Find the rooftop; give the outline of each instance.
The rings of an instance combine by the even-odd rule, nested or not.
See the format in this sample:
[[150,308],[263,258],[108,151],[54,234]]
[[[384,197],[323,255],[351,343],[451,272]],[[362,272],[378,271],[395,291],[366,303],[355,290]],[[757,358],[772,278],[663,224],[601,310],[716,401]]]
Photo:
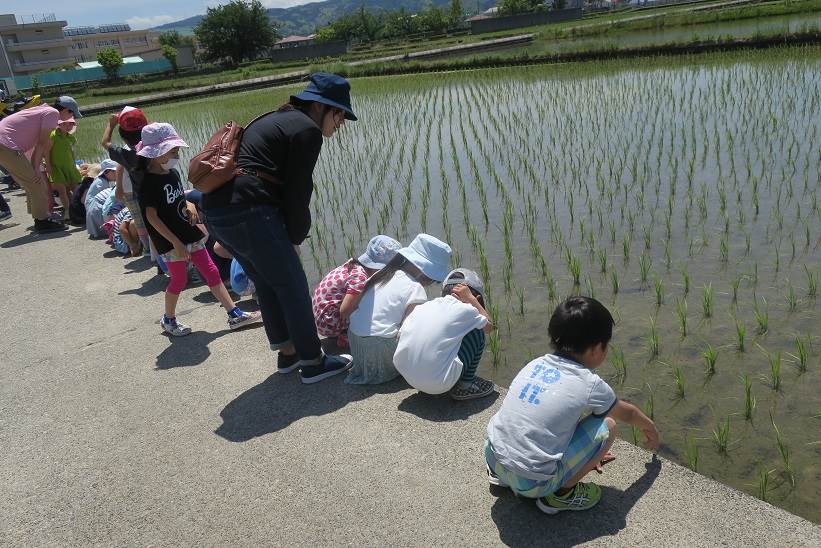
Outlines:
[[115,24],[111,24],[95,26],[68,27],[64,29],[64,36],[74,36],[109,33],[120,32],[127,32],[132,30],[128,24],[120,23]]

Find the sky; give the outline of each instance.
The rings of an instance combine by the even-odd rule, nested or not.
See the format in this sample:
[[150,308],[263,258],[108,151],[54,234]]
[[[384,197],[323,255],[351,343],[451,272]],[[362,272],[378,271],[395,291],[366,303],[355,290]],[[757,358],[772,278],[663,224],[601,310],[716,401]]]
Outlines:
[[[18,16],[54,13],[59,20],[66,20],[70,26],[98,25],[112,23],[128,23],[133,29],[143,29],[205,13],[207,7],[222,3],[214,0],[142,0],[126,2],[119,0],[39,0],[35,2],[26,2],[22,0],[12,0],[3,4],[0,13],[12,13]],[[266,7],[288,7],[307,3],[315,0],[261,0]]]

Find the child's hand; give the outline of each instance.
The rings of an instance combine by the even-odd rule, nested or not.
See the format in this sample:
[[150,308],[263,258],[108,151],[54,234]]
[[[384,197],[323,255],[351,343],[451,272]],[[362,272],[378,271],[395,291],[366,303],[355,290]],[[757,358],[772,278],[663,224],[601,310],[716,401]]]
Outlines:
[[472,299],[474,298],[469,287],[464,284],[459,284],[454,287],[452,294],[459,300],[464,303],[468,304],[472,304]]
[[180,242],[174,244],[174,250],[176,255],[182,260],[188,261],[190,258],[190,254],[186,246]]
[[658,450],[659,446],[659,440],[660,436],[658,430],[653,423],[652,428],[641,429],[645,437],[645,445],[647,449],[654,451]]
[[118,114],[111,114],[109,118],[109,126],[112,128],[117,127],[119,118]]
[[595,469],[597,473],[602,474],[603,472],[603,466],[615,460],[616,458],[612,453],[608,451],[597,465],[596,465]]

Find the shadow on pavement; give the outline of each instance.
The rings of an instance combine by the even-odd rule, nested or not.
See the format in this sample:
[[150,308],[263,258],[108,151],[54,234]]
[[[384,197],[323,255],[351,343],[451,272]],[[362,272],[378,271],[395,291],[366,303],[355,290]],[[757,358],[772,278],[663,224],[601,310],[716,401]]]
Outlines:
[[650,462],[645,463],[646,472],[624,491],[610,487],[602,487],[602,500],[596,507],[588,511],[578,512],[565,512],[552,516],[545,515],[537,507],[534,500],[515,497],[511,491],[505,488],[493,487],[494,493],[498,491],[501,495],[494,504],[491,510],[491,516],[498,528],[500,541],[509,546],[532,546],[543,543],[552,546],[574,546],[600,538],[614,535],[626,527],[626,517],[639,499],[650,489],[661,470],[661,461],[654,455]]
[[168,336],[171,344],[156,357],[156,369],[165,370],[183,367],[193,367],[201,364],[209,358],[211,353],[208,345],[215,340],[232,332],[226,329],[215,333],[196,331],[185,337],[174,337]]
[[465,420],[474,415],[480,413],[493,405],[500,395],[497,391],[486,397],[472,400],[458,401],[453,400],[448,394],[436,395],[431,395],[420,392],[416,392],[403,400],[398,406],[398,410],[415,415],[422,419],[434,422],[446,422],[460,420]]
[[0,248],[4,248],[6,249],[13,248],[39,241],[56,239],[70,236],[71,232],[66,230],[63,231],[43,234],[38,234],[33,232],[24,236],[19,237],[0,244]]
[[[131,260],[124,264],[124,268],[130,272],[134,273],[143,272],[149,270],[154,266],[149,256],[143,256],[135,260]],[[134,258],[125,257],[126,260]]]
[[308,416],[320,416],[335,412],[350,403],[362,400],[376,394],[395,393],[408,387],[402,378],[380,385],[361,386],[343,384],[344,374],[310,386],[301,384],[299,374],[295,372],[287,375],[275,373],[259,384],[248,390],[229,403],[220,413],[223,423],[215,432],[219,436],[231,442],[243,442],[282,430],[294,422]]
[[145,297],[153,295],[157,293],[164,292],[170,280],[164,276],[157,275],[143,281],[141,286],[136,288],[123,291],[118,294],[121,295],[135,295]]

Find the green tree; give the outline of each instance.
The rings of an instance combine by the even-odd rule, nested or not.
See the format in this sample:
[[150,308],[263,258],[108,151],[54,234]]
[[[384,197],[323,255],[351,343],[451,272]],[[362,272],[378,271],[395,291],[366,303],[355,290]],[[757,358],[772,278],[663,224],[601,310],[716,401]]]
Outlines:
[[114,80],[118,78],[120,69],[123,64],[123,58],[119,52],[112,48],[106,48],[108,49],[99,50],[97,54],[97,61],[102,67],[106,75],[109,80]]
[[544,0],[501,0],[498,5],[500,13],[504,15],[510,15],[533,12],[543,8]]
[[464,9],[461,0],[452,0],[451,3],[448,15],[448,24],[450,28],[454,28],[462,26],[464,22]]
[[246,59],[255,59],[265,52],[275,43],[279,36],[277,29],[268,17],[265,9],[260,0],[233,0],[227,4],[208,8],[203,20],[194,28],[194,32],[204,50],[204,60],[209,61],[218,61],[226,59],[236,65]]
[[159,37],[159,43],[163,46],[170,46],[172,47],[177,46],[180,42],[181,36],[177,30],[170,30],[162,33]]
[[173,47],[164,43],[161,47],[162,54],[165,59],[168,60],[172,67],[173,72],[176,74],[178,71],[178,66],[177,61],[178,51]]

